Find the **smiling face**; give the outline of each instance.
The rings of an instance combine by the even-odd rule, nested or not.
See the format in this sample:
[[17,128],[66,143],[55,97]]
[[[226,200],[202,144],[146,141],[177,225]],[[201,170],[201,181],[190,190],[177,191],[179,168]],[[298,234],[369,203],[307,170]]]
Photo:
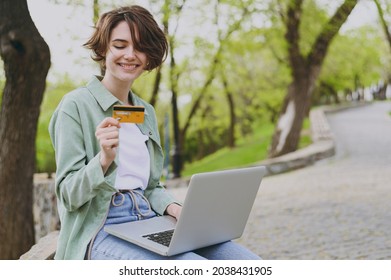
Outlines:
[[[95,27],[95,30],[91,37],[83,46],[93,51],[92,59],[98,62],[103,70],[106,70],[106,62],[111,63],[110,59],[106,57],[110,53],[116,56],[119,49],[112,48],[115,39],[123,40],[124,43],[129,42],[133,42],[133,49],[137,50],[138,54],[143,53],[147,58],[148,64],[143,68],[149,72],[160,66],[165,59],[168,53],[168,43],[165,35],[149,11],[142,7],[137,5],[133,5],[119,8],[102,14]],[[127,29],[124,22],[129,25]],[[124,67],[127,64],[123,63]]]
[[111,32],[108,48],[105,58],[105,65],[106,67],[105,78],[109,79],[113,81],[115,80],[132,84],[134,80],[138,78],[144,71],[147,66],[147,57],[145,53],[135,50],[129,26],[125,21],[121,21]]

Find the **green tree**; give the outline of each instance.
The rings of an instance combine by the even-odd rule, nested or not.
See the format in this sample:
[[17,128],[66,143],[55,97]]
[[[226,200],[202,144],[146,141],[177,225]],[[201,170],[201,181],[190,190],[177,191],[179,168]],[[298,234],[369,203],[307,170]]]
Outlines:
[[329,47],[333,39],[338,33],[341,27],[357,3],[357,0],[345,0],[326,24],[324,25],[312,44],[308,47],[306,43],[301,40],[303,28],[307,26],[302,25],[303,17],[303,0],[288,0],[286,13],[280,13],[283,15],[282,19],[286,28],[285,38],[288,52],[288,58],[292,80],[288,88],[273,137],[269,155],[274,157],[288,153],[297,149],[303,122],[309,111],[311,99],[316,82],[318,78]]
[[[224,18],[224,24],[220,23],[216,26],[218,28],[217,35],[217,41],[216,46],[205,71],[205,78],[195,95],[196,96],[190,107],[189,112],[184,120],[184,124],[180,130],[178,146],[180,156],[183,153],[184,145],[187,133],[193,121],[197,111],[201,108],[201,102],[206,99],[206,94],[217,74],[218,67],[221,62],[221,57],[225,46],[228,42],[234,32],[240,29],[242,21],[249,15],[252,1],[248,1],[247,3],[240,2],[230,3],[232,2],[223,3],[218,0],[215,4],[215,17],[218,17],[219,6],[223,5],[231,14]],[[180,177],[180,171],[183,167],[180,159],[178,171],[175,175]],[[232,16],[234,14],[237,16]]]
[[363,87],[368,88],[384,78],[384,59],[387,55],[386,50],[387,46],[378,28],[365,26],[358,29],[350,30],[346,34],[342,34],[336,38],[329,50],[329,54],[325,60],[319,79],[318,85],[314,99],[315,104],[329,103],[346,97],[337,94],[343,92],[349,93],[356,90],[356,83]]

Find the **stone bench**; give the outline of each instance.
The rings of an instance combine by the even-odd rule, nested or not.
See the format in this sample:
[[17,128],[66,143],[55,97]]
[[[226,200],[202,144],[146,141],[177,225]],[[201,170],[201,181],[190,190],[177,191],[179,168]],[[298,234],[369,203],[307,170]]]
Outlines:
[[39,240],[36,244],[32,246],[30,250],[21,256],[20,255],[20,260],[53,260],[56,250],[58,235],[59,235],[59,231],[53,231],[41,238]]

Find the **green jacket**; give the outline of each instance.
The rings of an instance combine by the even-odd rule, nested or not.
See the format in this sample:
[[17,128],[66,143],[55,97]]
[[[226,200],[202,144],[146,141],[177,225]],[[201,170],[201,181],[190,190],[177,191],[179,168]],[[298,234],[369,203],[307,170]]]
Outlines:
[[[104,175],[99,160],[100,146],[95,134],[96,127],[106,117],[111,116],[113,105],[122,103],[111,94],[101,83],[97,77],[93,77],[88,84],[65,95],[52,116],[49,126],[49,132],[55,151],[57,168],[56,173],[56,193],[61,226],[55,259],[83,259],[89,242],[102,226],[105,220],[110,204],[112,194],[116,191],[115,184],[118,156]],[[145,106],[145,122],[138,125],[142,133],[148,136],[147,145],[150,154],[151,164],[150,177],[145,194],[155,212],[162,215],[168,205],[176,201],[159,183],[161,176],[163,164],[163,155],[155,112],[152,106],[132,93],[132,100],[135,105]]]

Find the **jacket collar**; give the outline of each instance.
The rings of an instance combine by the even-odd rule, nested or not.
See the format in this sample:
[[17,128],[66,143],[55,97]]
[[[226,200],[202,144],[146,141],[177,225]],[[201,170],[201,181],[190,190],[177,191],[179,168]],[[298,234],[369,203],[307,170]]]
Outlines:
[[112,105],[117,103],[121,103],[118,99],[105,88],[101,82],[101,81],[103,77],[97,76],[93,76],[90,80],[86,86],[87,88],[97,101],[98,103],[104,111],[107,111]]

